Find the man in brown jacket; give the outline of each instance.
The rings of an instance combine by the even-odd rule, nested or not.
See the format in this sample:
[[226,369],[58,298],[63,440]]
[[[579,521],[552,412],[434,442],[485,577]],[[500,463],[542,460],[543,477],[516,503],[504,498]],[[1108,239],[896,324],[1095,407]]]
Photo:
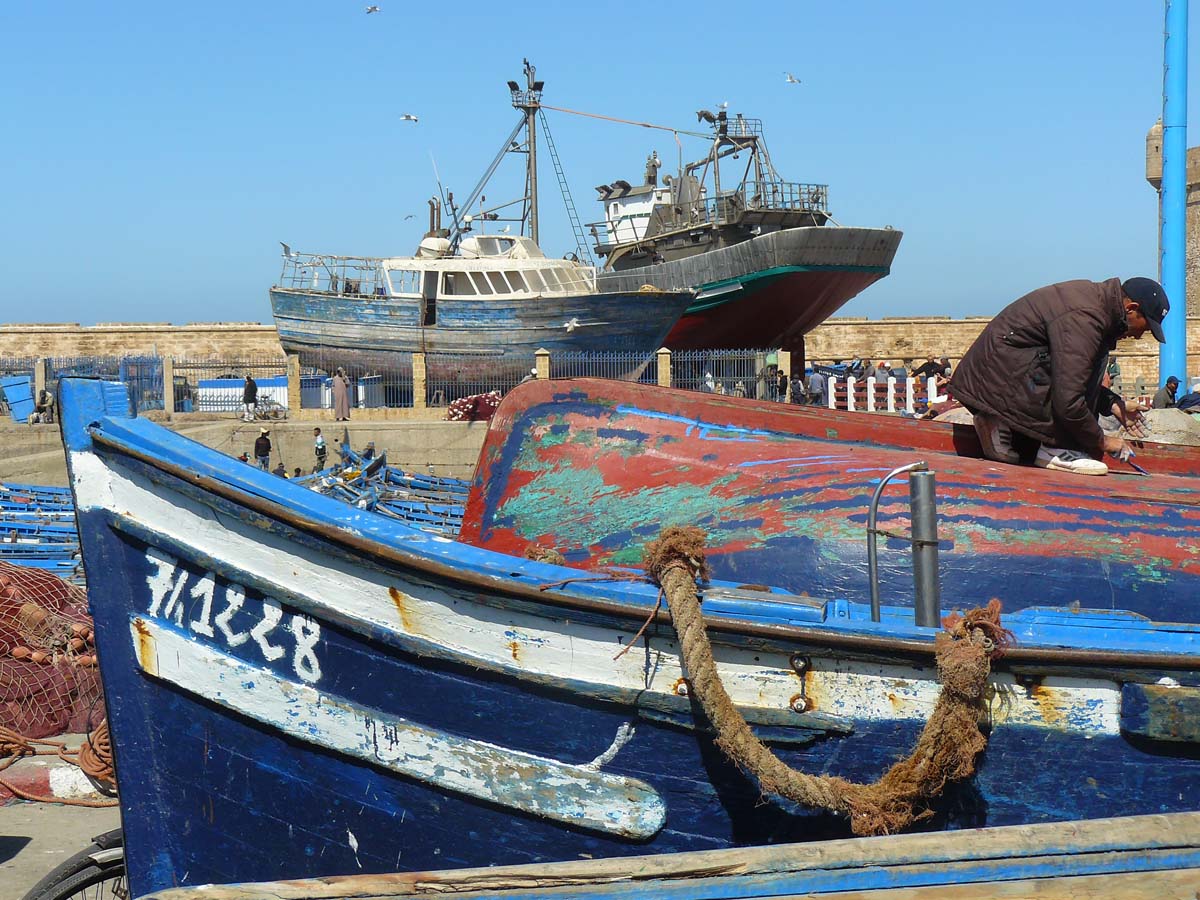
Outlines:
[[[1148,278],[1133,278],[1123,282],[1115,278],[1099,283],[1082,280],[1063,282],[1035,290],[1008,306],[990,322],[962,359],[951,380],[951,395],[973,413],[985,457],[1013,464],[1031,456],[1035,465],[1081,474],[1106,475],[1108,467],[1097,458],[1106,452],[1127,459],[1131,449],[1119,436],[1105,436],[1097,422],[1093,407],[1108,356],[1121,339],[1139,339],[1148,329],[1160,343],[1165,342],[1161,323],[1170,306],[1160,284]],[[1017,443],[1029,445],[1024,455],[1014,448],[1014,435]],[[1039,444],[1034,457],[1033,442]]]

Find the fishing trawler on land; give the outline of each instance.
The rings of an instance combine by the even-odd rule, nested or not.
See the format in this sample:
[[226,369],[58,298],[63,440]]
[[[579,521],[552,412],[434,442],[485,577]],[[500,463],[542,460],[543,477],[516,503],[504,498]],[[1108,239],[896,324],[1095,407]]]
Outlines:
[[473,358],[478,369],[493,376],[527,371],[538,348],[553,352],[608,348],[656,348],[694,296],[692,291],[663,291],[648,285],[612,291],[598,287],[594,268],[571,260],[547,258],[532,238],[506,235],[470,235],[455,246],[435,232],[423,240],[417,256],[376,259],[300,254],[285,246],[283,276],[270,293],[277,330],[285,352],[298,354],[302,364],[320,367],[331,356],[352,371],[378,368],[409,369],[413,351],[429,354],[427,366],[436,370],[438,355],[454,355],[456,369],[463,372]]
[[[901,237],[899,230],[838,227],[829,215],[827,185],[783,182],[770,160],[759,120],[702,111],[714,129],[708,154],[658,185],[656,156],[647,167],[646,185],[635,188],[622,180],[600,188],[606,219],[591,229],[596,251],[608,261],[603,269],[592,266],[588,238],[577,214],[541,103],[544,85],[526,59],[526,84],[507,83],[521,118],[466,201],[456,202],[452,192],[430,201],[430,225],[415,257],[365,258],[295,253],[285,243],[283,274],[270,295],[281,344],[308,366],[332,357],[350,368],[408,368],[407,353],[475,355],[482,370],[524,370],[534,351],[733,347],[803,347],[803,336],[861,290],[888,274]],[[560,260],[547,258],[540,248],[538,167],[539,121],[575,238],[575,249]],[[526,193],[513,201],[488,204],[483,191],[507,154],[524,156]],[[749,157],[741,180],[722,182],[722,160]]]
[[[623,179],[597,188],[605,219],[590,226],[597,253],[607,260],[599,282],[611,291],[646,282],[664,290],[693,289],[698,295],[666,339],[672,350],[715,348],[774,347],[803,351],[803,336],[864,289],[888,274],[903,233],[891,228],[843,228],[830,217],[828,185],[784,182],[771,161],[760,120],[737,114],[730,119],[724,107],[716,113],[702,109],[696,116],[713,127],[709,153],[659,181],[661,162],[655,152],[647,161],[643,185],[633,186]],[[739,180],[722,182],[722,160],[738,160],[743,153],[746,157]]]
[[[597,270],[574,254],[562,259],[548,258],[539,246],[536,169],[536,119],[543,85],[526,62],[527,88],[510,81],[514,106],[521,109],[521,119],[469,199],[459,206],[451,193],[430,201],[429,228],[414,257],[364,258],[298,253],[283,243],[284,268],[279,282],[269,294],[283,350],[299,355],[302,364],[320,367],[332,356],[349,369],[410,369],[412,352],[428,353],[427,370],[437,371],[439,356],[454,355],[453,367],[460,376],[474,368],[495,377],[527,371],[536,349],[556,351],[629,349],[652,351],[661,346],[668,332],[696,295],[688,288],[665,290],[649,283],[607,286],[599,283]],[[498,211],[481,208],[477,216],[469,213],[504,153],[520,146],[515,139],[524,130],[529,188],[518,220],[503,219]],[[487,224],[519,221],[521,234],[485,234]],[[442,206],[452,217],[451,228],[442,228]],[[558,158],[546,134],[563,185]],[[523,236],[526,221],[531,235]]]

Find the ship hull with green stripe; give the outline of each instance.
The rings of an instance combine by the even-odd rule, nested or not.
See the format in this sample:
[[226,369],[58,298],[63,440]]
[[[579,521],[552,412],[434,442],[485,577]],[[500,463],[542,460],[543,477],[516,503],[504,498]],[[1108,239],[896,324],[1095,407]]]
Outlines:
[[696,298],[670,332],[665,345],[674,350],[713,348],[767,347],[799,348],[805,334],[841,308],[849,299],[888,274],[903,233],[893,229],[833,227],[825,225],[782,229],[719,247],[710,246],[698,253],[600,275],[601,290],[635,290],[647,284],[665,291],[688,289],[698,291]]

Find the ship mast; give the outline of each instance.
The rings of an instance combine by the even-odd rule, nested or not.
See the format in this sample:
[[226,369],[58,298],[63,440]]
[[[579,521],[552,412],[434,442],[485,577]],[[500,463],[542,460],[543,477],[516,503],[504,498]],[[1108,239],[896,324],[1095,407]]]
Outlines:
[[536,79],[536,68],[528,60],[523,59],[527,85],[523,90],[516,81],[509,81],[508,86],[512,94],[512,105],[524,112],[527,141],[527,176],[529,203],[530,236],[535,244],[539,243],[537,166],[536,143],[536,119],[545,82]]

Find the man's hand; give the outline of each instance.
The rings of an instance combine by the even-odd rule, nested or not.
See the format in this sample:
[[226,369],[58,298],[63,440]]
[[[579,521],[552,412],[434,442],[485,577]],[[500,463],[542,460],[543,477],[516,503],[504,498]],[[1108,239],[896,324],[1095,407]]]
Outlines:
[[1127,404],[1127,420],[1126,429],[1134,438],[1143,438],[1147,437],[1150,430],[1149,425],[1140,406],[1136,404]]
[[1103,439],[1103,451],[1124,462],[1131,458],[1133,454],[1132,448],[1128,445],[1124,439],[1116,435],[1106,435]]

